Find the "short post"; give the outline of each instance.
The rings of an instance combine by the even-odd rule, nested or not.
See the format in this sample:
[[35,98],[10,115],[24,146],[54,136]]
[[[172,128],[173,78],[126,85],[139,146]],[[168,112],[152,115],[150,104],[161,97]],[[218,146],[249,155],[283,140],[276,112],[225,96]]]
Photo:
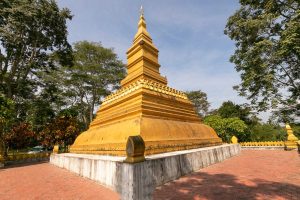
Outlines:
[[57,153],[58,155],[59,151],[59,145],[54,145],[53,149],[53,153]]
[[287,136],[287,141],[285,141],[284,145],[284,149],[286,150],[290,150],[297,149],[297,142],[299,139],[293,134],[293,130],[291,128],[289,124],[286,124],[286,128],[288,137]]
[[237,144],[238,142],[238,138],[236,136],[232,136],[231,141],[232,144]]

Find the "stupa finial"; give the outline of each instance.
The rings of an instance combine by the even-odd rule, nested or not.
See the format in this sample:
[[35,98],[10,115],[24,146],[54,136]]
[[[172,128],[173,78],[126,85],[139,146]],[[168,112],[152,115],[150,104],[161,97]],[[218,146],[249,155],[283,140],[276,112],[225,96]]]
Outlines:
[[141,4],[140,11],[140,16],[143,16],[144,14],[144,10],[142,5]]
[[140,17],[138,25],[139,27],[142,26],[145,28],[146,28],[146,24],[144,16],[144,9],[142,5],[141,5],[139,13],[140,13]]
[[142,5],[141,5],[139,13],[140,13],[140,16],[138,24],[138,30],[135,36],[135,39],[142,34],[142,35],[146,35],[151,40],[150,36],[146,29],[147,25],[146,27],[146,22],[144,16],[144,9]]

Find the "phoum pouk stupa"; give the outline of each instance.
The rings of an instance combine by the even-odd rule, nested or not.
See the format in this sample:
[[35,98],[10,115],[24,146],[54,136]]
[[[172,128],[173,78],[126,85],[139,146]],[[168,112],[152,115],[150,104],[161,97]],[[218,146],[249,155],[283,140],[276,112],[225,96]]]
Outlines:
[[223,142],[211,127],[204,125],[195,111],[192,103],[188,99],[184,92],[168,87],[166,77],[161,76],[159,71],[160,65],[158,62],[158,50],[153,43],[151,37],[146,28],[146,23],[142,12],[138,24],[138,30],[134,38],[132,46],[127,50],[127,67],[128,73],[125,79],[121,80],[121,89],[106,97],[97,113],[96,117],[90,125],[89,129],[79,135],[70,149],[70,153],[101,154],[121,156],[126,155],[126,143],[129,136],[141,135],[145,143],[145,155],[210,146],[219,145]]

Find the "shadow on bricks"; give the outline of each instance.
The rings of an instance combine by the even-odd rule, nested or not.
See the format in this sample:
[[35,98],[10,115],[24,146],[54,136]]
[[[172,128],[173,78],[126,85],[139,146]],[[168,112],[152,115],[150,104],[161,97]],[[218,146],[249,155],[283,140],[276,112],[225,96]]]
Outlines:
[[240,180],[236,176],[229,174],[212,174],[201,172],[197,172],[190,175],[184,177],[178,181],[174,181],[157,188],[154,194],[154,199],[157,200],[164,199],[162,200],[189,199],[208,199],[212,200],[217,199],[227,200],[238,199],[287,199],[296,200],[300,199],[300,185],[296,185],[288,183],[274,182],[261,179]]

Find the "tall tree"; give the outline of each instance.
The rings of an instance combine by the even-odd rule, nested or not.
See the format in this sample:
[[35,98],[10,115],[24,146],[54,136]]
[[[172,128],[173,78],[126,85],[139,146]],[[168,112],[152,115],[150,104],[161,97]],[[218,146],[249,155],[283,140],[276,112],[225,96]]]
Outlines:
[[225,33],[236,42],[236,49],[234,54],[229,60],[235,64],[236,70],[241,73],[242,84],[234,87],[239,91],[240,95],[245,96],[260,110],[265,110],[271,107],[275,108],[279,108],[290,115],[300,116],[300,26],[300,2],[297,0],[262,0],[256,1],[240,0],[241,7],[229,18],[225,29]]
[[207,114],[210,104],[207,99],[207,95],[206,93],[201,91],[202,90],[198,90],[196,91],[187,91],[186,94],[188,96],[189,100],[193,102],[195,107],[196,112],[202,117],[203,117]]
[[22,108],[34,100],[37,93],[41,92],[44,88],[43,79],[40,72],[47,72],[56,66],[53,58],[56,57],[59,62],[64,65],[72,65],[72,49],[67,40],[67,30],[66,21],[72,18],[69,9],[59,9],[54,0],[2,0],[0,3],[0,90],[5,96],[14,100],[16,104],[17,112]]
[[57,82],[61,81],[61,90],[63,90],[65,95],[71,100],[66,104],[77,108],[79,111],[79,116],[87,128],[94,116],[95,108],[101,104],[101,99],[112,91],[119,87],[119,81],[125,77],[125,66],[118,58],[113,49],[105,48],[99,43],[85,41],[81,41],[74,44],[74,65],[72,68],[64,67],[62,71],[58,71],[54,76]]
[[236,104],[231,101],[225,101],[227,102],[223,102],[219,109],[216,111],[218,115],[219,115],[223,118],[227,118],[236,117],[242,120],[249,126],[251,126],[256,124],[259,122],[259,118],[256,117],[255,113],[253,113],[250,107],[246,105],[240,105]]

